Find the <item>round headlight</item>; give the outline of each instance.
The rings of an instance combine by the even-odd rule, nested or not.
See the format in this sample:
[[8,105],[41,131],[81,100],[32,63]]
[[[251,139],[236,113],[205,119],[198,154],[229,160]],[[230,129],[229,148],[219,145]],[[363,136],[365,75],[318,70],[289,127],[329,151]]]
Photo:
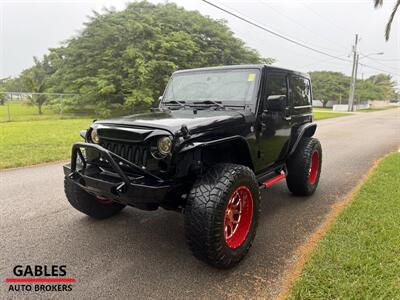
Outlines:
[[160,137],[157,144],[158,148],[158,152],[159,150],[160,154],[165,155],[169,154],[171,152],[172,142],[170,138],[168,137]]
[[97,133],[97,130],[95,129],[94,128],[91,132],[91,139],[94,143],[98,144],[100,141],[100,139]]

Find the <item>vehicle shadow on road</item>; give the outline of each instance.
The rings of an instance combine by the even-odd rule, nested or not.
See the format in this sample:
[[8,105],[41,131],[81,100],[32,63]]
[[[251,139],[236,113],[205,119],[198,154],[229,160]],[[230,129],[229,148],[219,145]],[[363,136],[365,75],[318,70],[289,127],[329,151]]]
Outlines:
[[[305,202],[305,198],[294,197],[288,192],[285,185],[280,184],[267,191],[262,191],[262,208],[257,235],[252,249],[249,254],[239,266],[230,270],[219,270],[211,267],[195,259],[186,245],[184,232],[183,215],[175,212],[162,210],[148,212],[129,208],[124,209],[120,214],[107,220],[101,221],[94,220],[77,213],[67,226],[74,229],[76,233],[76,240],[72,240],[67,251],[76,252],[83,247],[92,253],[101,253],[101,259],[94,255],[89,258],[91,267],[84,276],[92,276],[98,272],[104,276],[102,270],[110,270],[105,277],[91,283],[96,288],[106,277],[108,281],[118,280],[122,276],[129,281],[134,280],[135,284],[146,285],[150,282],[158,282],[155,291],[164,292],[170,288],[171,280],[178,280],[183,282],[178,289],[184,297],[192,294],[196,296],[207,298],[211,295],[222,298],[226,296],[226,289],[223,285],[230,284],[237,286],[238,281],[245,285],[250,294],[260,293],[260,284],[265,290],[268,286],[261,278],[272,278],[279,273],[286,263],[285,257],[299,241],[297,237],[306,229],[299,220],[305,217],[300,213],[308,210],[319,195],[315,195]],[[205,290],[201,283],[210,281],[214,283]],[[190,291],[185,290],[185,282],[192,287]]]

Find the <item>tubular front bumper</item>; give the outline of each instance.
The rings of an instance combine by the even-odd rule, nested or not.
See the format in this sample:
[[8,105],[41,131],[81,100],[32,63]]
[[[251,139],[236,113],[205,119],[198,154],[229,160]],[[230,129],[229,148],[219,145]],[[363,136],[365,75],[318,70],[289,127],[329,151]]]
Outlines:
[[[138,166],[108,150],[98,145],[89,143],[75,143],[72,148],[72,154],[71,163],[64,166],[64,170],[67,180],[70,180],[86,191],[99,197],[111,199],[115,201],[134,206],[141,204],[159,204],[164,198],[170,187],[164,180],[152,174],[146,170]],[[106,170],[93,161],[86,158],[81,149],[88,149],[98,153],[98,160],[112,168],[112,172]]]

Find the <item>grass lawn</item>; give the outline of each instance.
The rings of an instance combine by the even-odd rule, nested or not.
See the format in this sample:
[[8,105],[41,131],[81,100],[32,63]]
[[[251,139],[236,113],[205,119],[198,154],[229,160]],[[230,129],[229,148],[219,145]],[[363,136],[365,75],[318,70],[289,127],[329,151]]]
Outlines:
[[[42,116],[37,115],[35,107],[18,103],[11,103],[10,107],[14,105],[15,113],[13,118],[19,122],[0,122],[0,169],[30,165],[60,160],[69,158],[71,146],[73,142],[82,140],[79,136],[79,130],[88,128],[91,123],[92,119],[60,119],[60,116],[45,110]],[[348,114],[324,112],[315,112],[314,115],[315,120],[337,117]],[[0,113],[4,113],[6,106],[0,106]],[[23,121],[30,118],[30,121]]]
[[400,106],[387,106],[389,107],[377,108],[372,108],[357,110],[357,112],[373,112],[385,110],[397,108]]
[[318,110],[323,111],[332,111],[332,107],[328,108],[328,107],[323,108],[325,107],[313,107],[314,111],[320,111]]
[[0,123],[0,168],[6,168],[30,165],[40,163],[60,160],[69,158],[72,144],[76,141],[83,141],[79,135],[80,130],[88,128],[92,121],[91,119],[70,119],[68,120],[53,120],[31,121],[9,122]]
[[67,119],[76,118],[84,118],[84,115],[78,116],[68,113],[60,114],[53,110],[48,106],[44,105],[42,108],[42,115],[39,115],[37,106],[31,105],[27,103],[20,101],[9,101],[4,105],[0,105],[0,122],[19,121],[47,120],[52,119],[58,119],[69,118]]
[[330,229],[321,240],[287,299],[400,299],[400,171],[400,153],[394,153],[385,158],[357,194],[352,204],[343,211]]
[[327,112],[329,111],[313,111],[314,120],[319,120],[323,119],[334,118],[338,117],[352,115],[348,113],[347,113]]

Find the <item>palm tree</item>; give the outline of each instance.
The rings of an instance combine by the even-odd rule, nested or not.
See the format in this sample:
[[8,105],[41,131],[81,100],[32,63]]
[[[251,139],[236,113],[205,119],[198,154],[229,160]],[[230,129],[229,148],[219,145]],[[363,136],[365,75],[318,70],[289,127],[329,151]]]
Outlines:
[[[398,8],[400,5],[400,0],[397,0],[396,4],[395,5],[387,23],[385,33],[385,37],[386,41],[388,41],[390,36],[391,27],[393,20]],[[378,8],[378,6],[382,6],[383,4],[383,0],[374,0],[374,4],[375,8]]]
[[47,96],[42,93],[46,92],[49,73],[48,72],[48,62],[46,56],[43,61],[43,62],[34,57],[34,66],[22,72],[21,77],[25,87],[29,92],[32,92],[32,96],[29,98],[32,103],[38,107],[38,112],[41,116],[42,112],[42,108],[43,104],[47,101]]

